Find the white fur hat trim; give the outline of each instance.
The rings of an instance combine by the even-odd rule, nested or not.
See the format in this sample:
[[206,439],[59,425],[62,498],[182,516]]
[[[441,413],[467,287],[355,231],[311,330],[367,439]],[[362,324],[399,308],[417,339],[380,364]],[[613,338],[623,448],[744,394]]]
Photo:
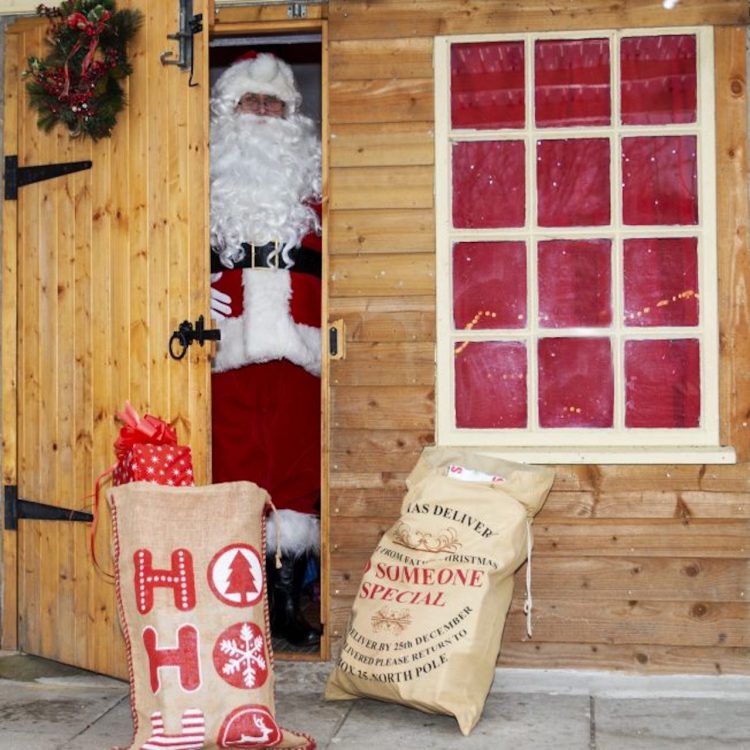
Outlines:
[[275,96],[287,104],[287,114],[291,114],[297,110],[302,100],[301,94],[297,90],[292,70],[286,63],[269,53],[260,53],[257,57],[236,62],[219,77],[214,85],[212,98],[231,99],[234,107],[245,93],[265,94]]

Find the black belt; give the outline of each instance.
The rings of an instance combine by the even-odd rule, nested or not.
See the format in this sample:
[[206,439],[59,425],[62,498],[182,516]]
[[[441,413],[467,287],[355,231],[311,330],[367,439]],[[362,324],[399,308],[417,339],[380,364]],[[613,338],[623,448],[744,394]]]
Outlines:
[[[302,246],[297,246],[288,252],[289,262],[285,261],[280,250],[281,246],[276,243],[269,243],[262,246],[258,246],[241,243],[246,255],[243,259],[235,262],[233,268],[261,268],[288,269],[294,272],[305,273],[321,278],[321,253]],[[217,248],[212,247],[211,258],[211,272],[214,273],[228,270],[221,262]]]

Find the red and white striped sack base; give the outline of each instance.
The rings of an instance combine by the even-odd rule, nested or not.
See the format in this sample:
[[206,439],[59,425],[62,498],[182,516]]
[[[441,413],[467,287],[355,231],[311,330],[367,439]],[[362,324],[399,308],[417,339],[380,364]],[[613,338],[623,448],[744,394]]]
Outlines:
[[134,735],[126,750],[211,750],[223,748],[267,748],[315,750],[314,739],[279,727],[275,717],[273,659],[269,634],[265,566],[265,514],[270,496],[250,481],[198,487],[171,487],[136,481],[112,489],[109,495],[113,524],[117,600],[128,653]]

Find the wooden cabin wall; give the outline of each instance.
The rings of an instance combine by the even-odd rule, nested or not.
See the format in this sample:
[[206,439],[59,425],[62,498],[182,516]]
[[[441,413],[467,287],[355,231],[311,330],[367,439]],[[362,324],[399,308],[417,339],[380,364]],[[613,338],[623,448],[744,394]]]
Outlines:
[[533,568],[534,638],[526,638],[522,610],[525,568],[521,569],[498,663],[505,666],[601,668],[660,673],[747,673],[750,669],[750,481],[748,422],[750,418],[750,336],[746,291],[750,283],[747,255],[747,116],[745,41],[747,3],[731,0],[684,0],[675,11],[665,11],[660,0],[605,4],[595,0],[501,2],[441,0],[333,0],[329,4],[330,72],[330,218],[329,317],[346,323],[346,359],[330,363],[330,630],[335,646],[342,636],[364,565],[381,534],[397,519],[406,479],[423,446],[434,441],[435,235],[434,221],[432,40],[435,34],[706,24],[716,25],[717,139],[719,186],[722,439],[738,448],[738,465],[558,466],[552,493],[536,524]]

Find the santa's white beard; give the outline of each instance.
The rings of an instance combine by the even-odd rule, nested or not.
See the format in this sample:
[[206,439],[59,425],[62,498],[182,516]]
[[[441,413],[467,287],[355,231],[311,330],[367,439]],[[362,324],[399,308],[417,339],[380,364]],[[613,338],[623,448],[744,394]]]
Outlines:
[[297,113],[285,119],[261,117],[250,114],[232,113],[218,118],[212,122],[210,147],[211,169],[211,244],[219,253],[223,263],[229,267],[244,256],[240,243],[263,245],[275,241],[285,248],[295,247],[307,233],[320,230],[318,215],[308,203],[320,200],[321,188],[321,149],[313,121]]

